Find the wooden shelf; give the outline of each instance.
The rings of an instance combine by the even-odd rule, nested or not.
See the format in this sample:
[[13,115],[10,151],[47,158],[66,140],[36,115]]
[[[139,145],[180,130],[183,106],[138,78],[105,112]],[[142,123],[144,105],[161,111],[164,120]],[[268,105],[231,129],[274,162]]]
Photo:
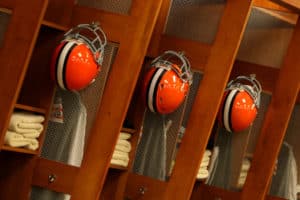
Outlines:
[[38,151],[29,150],[24,148],[20,148],[12,147],[4,145],[3,145],[1,149],[1,150],[15,152],[27,154],[37,155],[38,153]]
[[12,10],[5,8],[0,8],[0,12],[5,13],[11,15],[12,14]]
[[65,31],[69,30],[69,28],[65,26],[62,26],[53,22],[47,21],[48,20],[43,20],[42,23],[42,25],[52,28],[63,31],[65,32]]
[[128,169],[129,168],[117,165],[111,164],[110,167],[110,169],[114,169],[123,171],[127,171]]
[[129,134],[133,134],[137,131],[135,129],[127,128],[123,127],[121,130],[122,132],[131,133]]
[[258,10],[259,10],[264,13],[276,18],[292,25],[296,25],[298,19],[298,15],[293,13],[289,13],[285,12],[277,11],[272,10],[258,7],[253,7]]
[[42,114],[46,114],[46,109],[34,107],[26,105],[20,104],[16,104],[15,107],[17,109],[21,109],[27,111],[38,113]]
[[299,12],[300,10],[300,2],[297,0],[272,0],[272,1],[281,5],[289,9],[291,9]]

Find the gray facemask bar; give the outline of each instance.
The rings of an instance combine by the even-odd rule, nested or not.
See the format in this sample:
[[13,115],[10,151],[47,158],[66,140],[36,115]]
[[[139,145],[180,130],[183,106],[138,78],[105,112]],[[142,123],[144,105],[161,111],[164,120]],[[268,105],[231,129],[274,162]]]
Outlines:
[[[73,39],[80,40],[87,44],[92,52],[93,53],[95,62],[99,65],[101,65],[103,61],[104,53],[104,49],[107,43],[107,39],[105,34],[103,30],[100,28],[99,23],[94,23],[94,22],[90,24],[80,24],[70,30],[64,34],[64,39],[67,40]],[[94,35],[93,40],[88,37],[81,34],[81,31],[85,31],[83,30],[87,30]]]
[[[260,84],[258,80],[255,78],[255,74],[251,74],[248,78],[248,76],[239,76],[235,79],[230,81],[227,85],[227,86],[226,90],[230,90],[234,89],[243,90],[247,91],[254,100],[254,102],[257,108],[258,109],[260,105],[260,97],[262,89]],[[252,84],[250,86],[244,84],[240,82],[245,81]]]
[[[183,52],[180,52],[178,53],[174,51],[170,50],[168,51],[166,51],[161,55],[155,58],[151,63],[152,66],[159,67],[164,67],[168,70],[169,70],[173,69],[176,74],[181,78],[183,82],[187,82],[190,86],[192,83],[193,75],[190,68],[191,68],[191,66],[189,60],[184,56]],[[171,65],[175,63],[173,63],[170,61],[168,61],[172,58],[177,58],[181,63],[181,65],[179,65],[181,72]]]

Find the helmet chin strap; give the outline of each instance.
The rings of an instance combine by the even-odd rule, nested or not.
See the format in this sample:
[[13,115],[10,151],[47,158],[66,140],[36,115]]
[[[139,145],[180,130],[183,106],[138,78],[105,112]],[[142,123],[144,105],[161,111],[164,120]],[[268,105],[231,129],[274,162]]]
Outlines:
[[[186,57],[185,57],[183,52],[178,52],[180,53],[171,50],[167,50],[169,51],[166,51],[161,55],[155,58],[150,64],[156,67],[164,67],[168,70],[169,70],[173,69],[176,74],[181,78],[183,82],[187,82],[190,86],[192,83],[193,75],[190,68],[190,63]],[[176,58],[176,60],[180,61],[181,64],[179,68],[179,69],[173,66],[174,63],[170,61],[172,58]]]
[[[259,108],[260,104],[260,97],[262,89],[260,84],[258,80],[256,79],[255,74],[252,74],[248,76],[239,76],[235,79],[230,81],[227,85],[226,90],[238,89],[239,90],[245,90],[253,99],[256,107]],[[246,81],[246,82],[250,83],[250,85],[241,83],[242,81]]]
[[[107,43],[107,39],[105,34],[103,30],[100,28],[99,23],[95,22],[94,22],[90,24],[80,24],[70,30],[64,34],[64,39],[67,40],[74,39],[79,40],[88,45],[88,46],[92,52],[93,53],[95,62],[99,65],[101,65],[103,61],[104,53],[104,49]],[[93,35],[93,39],[87,36],[87,33],[82,32],[86,30]]]

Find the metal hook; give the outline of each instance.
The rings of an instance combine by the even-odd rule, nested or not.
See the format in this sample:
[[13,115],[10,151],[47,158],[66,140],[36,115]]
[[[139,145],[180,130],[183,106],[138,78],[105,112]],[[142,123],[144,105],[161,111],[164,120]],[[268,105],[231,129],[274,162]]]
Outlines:
[[143,187],[143,186],[139,188],[139,193],[142,195],[144,195],[147,190],[147,187]]
[[54,174],[50,174],[48,177],[48,181],[49,183],[53,183],[57,178],[58,177]]

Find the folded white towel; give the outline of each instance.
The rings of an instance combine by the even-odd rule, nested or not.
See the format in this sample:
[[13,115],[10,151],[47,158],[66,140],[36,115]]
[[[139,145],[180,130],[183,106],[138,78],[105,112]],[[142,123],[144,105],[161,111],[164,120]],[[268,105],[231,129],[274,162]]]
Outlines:
[[243,159],[241,170],[242,171],[248,171],[250,169],[251,163],[248,159]]
[[206,166],[202,166],[204,167],[200,167],[198,171],[199,172],[201,170],[208,170],[208,167]]
[[119,139],[127,140],[131,138],[131,134],[124,132],[120,132]]
[[31,150],[37,150],[39,146],[39,143],[37,139],[31,139],[27,138],[28,141],[29,139],[29,144],[24,147],[28,149]]
[[209,170],[200,170],[197,175],[197,179],[203,179],[207,178],[209,174],[208,171]]
[[43,125],[41,124],[44,120],[44,117],[40,115],[31,114],[31,113],[20,112],[16,112],[12,114],[9,125],[9,130],[22,134],[24,134],[24,137],[31,138],[37,138],[43,130]]
[[219,147],[217,146],[215,146],[212,151],[212,154],[210,158],[210,162],[208,168],[209,177],[206,179],[205,184],[206,184],[210,185],[212,181],[211,175],[212,176],[214,176],[215,170],[217,164],[216,164],[218,161],[219,151]]
[[118,144],[115,146],[115,150],[121,151],[122,152],[126,152],[127,153],[131,151],[131,147],[129,146],[130,147]]
[[205,150],[203,157],[211,156],[212,152],[209,150]]
[[201,162],[209,162],[210,158],[211,157],[203,157]]
[[34,139],[28,138],[23,137],[23,135],[10,131],[7,131],[5,137],[4,143],[9,146],[14,147],[24,147],[31,150],[36,150],[38,148],[39,144],[38,140]]
[[44,122],[45,119],[44,116],[35,114],[28,112],[14,112],[11,117],[11,118],[14,122],[15,120],[19,122],[28,123],[40,123]]
[[111,164],[114,164],[120,166],[127,167],[128,165],[128,161],[120,160],[116,159],[112,159],[111,162]]
[[29,141],[26,139],[21,135],[11,131],[7,131],[5,136],[4,143],[9,146],[14,147],[23,147],[29,144]]
[[246,178],[248,173],[246,172],[241,172],[239,176],[239,178]]
[[238,188],[239,188],[243,187],[244,183],[245,185],[246,177],[242,177],[244,178],[239,178],[238,181]]
[[207,161],[201,162],[200,167],[200,168],[207,167],[209,164],[209,160],[205,160]]
[[129,141],[121,139],[118,139],[117,144],[117,145],[121,145],[127,147],[131,149],[131,143]]
[[127,161],[129,161],[129,157],[128,153],[118,151],[114,151],[112,157],[112,159],[121,160],[129,162]]

